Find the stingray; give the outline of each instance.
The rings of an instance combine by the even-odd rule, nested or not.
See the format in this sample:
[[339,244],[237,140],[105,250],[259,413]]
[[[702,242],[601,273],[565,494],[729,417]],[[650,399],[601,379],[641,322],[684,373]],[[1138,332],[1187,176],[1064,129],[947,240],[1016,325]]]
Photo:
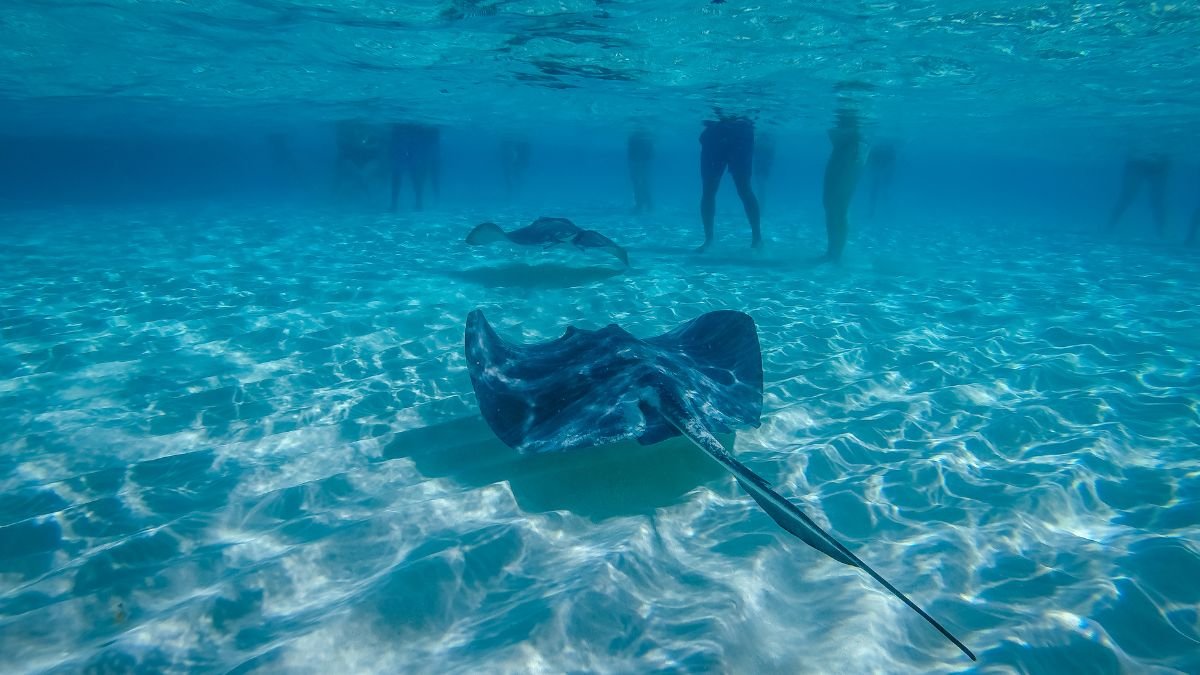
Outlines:
[[607,237],[593,230],[582,229],[566,218],[540,217],[529,225],[507,233],[495,223],[485,222],[475,227],[466,237],[466,243],[470,245],[483,245],[505,240],[523,246],[540,246],[546,249],[564,245],[572,245],[582,250],[593,249],[601,250],[614,256],[628,266],[628,256],[625,250]]
[[977,657],[949,631],[754,472],[729,454],[714,435],[759,425],[763,402],[763,373],[760,347],[754,320],[745,313],[725,310],[706,313],[659,336],[640,339],[614,324],[593,331],[569,326],[561,338],[535,344],[513,344],[502,339],[488,322],[479,308],[466,317],[465,344],[468,370],[484,421],[505,445],[525,454],[589,448],[632,438],[646,446],[681,434],[734,475],[738,483],[780,527],[834,560],[861,569],[917,613],[973,660]]

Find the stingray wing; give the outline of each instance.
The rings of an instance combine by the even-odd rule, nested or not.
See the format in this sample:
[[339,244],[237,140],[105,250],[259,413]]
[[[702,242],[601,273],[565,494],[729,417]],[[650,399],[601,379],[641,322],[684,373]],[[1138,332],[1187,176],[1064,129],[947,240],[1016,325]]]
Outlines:
[[573,239],[574,244],[582,249],[593,248],[602,250],[609,253],[620,260],[627,266],[629,265],[628,253],[620,246],[607,237],[593,230],[581,230]]
[[465,338],[468,369],[483,418],[507,446],[526,452],[554,451],[599,445],[631,438],[648,445],[679,434],[677,427],[652,404],[664,389],[682,393],[687,405],[712,431],[721,432],[746,425],[757,426],[762,406],[762,367],[756,331],[752,319],[743,313],[729,311],[708,313],[656,338],[642,340],[614,325],[595,331],[570,328],[559,339],[527,345],[509,343],[497,334],[479,309],[468,315]]
[[531,224],[508,233],[509,239],[520,245],[532,246],[537,245],[548,246],[560,244],[570,241],[580,232],[580,228],[570,221],[563,218],[540,217]]
[[[704,314],[662,335],[644,340],[655,352],[660,370],[664,374],[660,385],[671,390],[692,417],[699,420],[713,433],[727,433],[738,428],[759,427],[763,403],[763,372],[761,352],[755,323],[749,315],[738,311],[720,310]],[[649,415],[651,423],[638,440],[644,444],[652,444],[678,434],[675,423],[659,415]]]
[[628,348],[639,341],[615,325],[596,331],[569,328],[560,339],[529,345],[508,343],[497,334],[479,309],[468,315],[466,330],[466,353],[469,372],[483,418],[504,444],[523,452],[541,452],[595,446],[638,436],[645,425],[633,394],[636,388],[628,380],[636,375],[637,365]]

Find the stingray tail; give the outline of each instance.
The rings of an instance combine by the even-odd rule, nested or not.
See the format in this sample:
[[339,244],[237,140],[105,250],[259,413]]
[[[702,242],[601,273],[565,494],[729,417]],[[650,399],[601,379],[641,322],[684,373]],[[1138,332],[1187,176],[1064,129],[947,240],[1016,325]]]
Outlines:
[[863,570],[922,617],[975,662],[976,658],[973,652],[931,616],[818,525],[798,507],[775,491],[767,481],[730,455],[720,443],[700,422],[690,415],[684,415],[682,420],[677,421],[665,415],[684,436],[731,472],[739,483],[773,520],[784,529],[823,553],[840,562]]

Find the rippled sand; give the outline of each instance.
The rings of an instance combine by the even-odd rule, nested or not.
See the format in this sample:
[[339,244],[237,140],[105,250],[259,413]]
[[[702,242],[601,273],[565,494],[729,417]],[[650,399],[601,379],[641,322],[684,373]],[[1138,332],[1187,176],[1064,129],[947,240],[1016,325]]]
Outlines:
[[727,672],[940,672],[968,668],[960,652],[863,574],[824,558],[782,532],[710,461],[679,442],[520,458],[494,439],[475,410],[461,346],[464,317],[478,305],[511,340],[555,338],[569,323],[591,328],[616,321],[637,335],[654,335],[710,309],[731,308],[750,312],[759,327],[767,383],[764,425],[731,438],[737,456],[774,483],[978,652],[983,672],[1200,672],[1200,370],[1200,257],[1161,247],[1011,232],[984,235],[958,227],[860,233],[843,268],[803,266],[820,239],[781,237],[764,255],[749,254],[737,220],[717,225],[726,240],[708,257],[691,255],[699,230],[691,214],[663,214],[635,224],[593,213],[575,219],[628,243],[634,268],[623,272],[606,257],[472,250],[456,243],[474,223],[451,213],[397,218],[339,214],[212,214],[151,212],[17,214],[0,232],[0,670],[384,672],[722,671]]

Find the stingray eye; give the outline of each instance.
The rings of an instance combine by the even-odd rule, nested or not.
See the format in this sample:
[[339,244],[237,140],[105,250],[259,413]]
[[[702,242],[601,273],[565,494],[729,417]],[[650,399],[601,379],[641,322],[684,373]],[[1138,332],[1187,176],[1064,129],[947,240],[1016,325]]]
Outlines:
[[709,373],[709,377],[716,382],[722,385],[733,385],[736,381],[733,373],[726,369],[715,369]]
[[643,420],[654,412],[654,407],[653,403],[645,398],[641,398],[637,400],[636,407]]
[[640,400],[635,402],[628,401],[621,404],[621,411],[624,422],[631,427],[640,429],[646,426],[647,411],[642,407],[646,404]]

